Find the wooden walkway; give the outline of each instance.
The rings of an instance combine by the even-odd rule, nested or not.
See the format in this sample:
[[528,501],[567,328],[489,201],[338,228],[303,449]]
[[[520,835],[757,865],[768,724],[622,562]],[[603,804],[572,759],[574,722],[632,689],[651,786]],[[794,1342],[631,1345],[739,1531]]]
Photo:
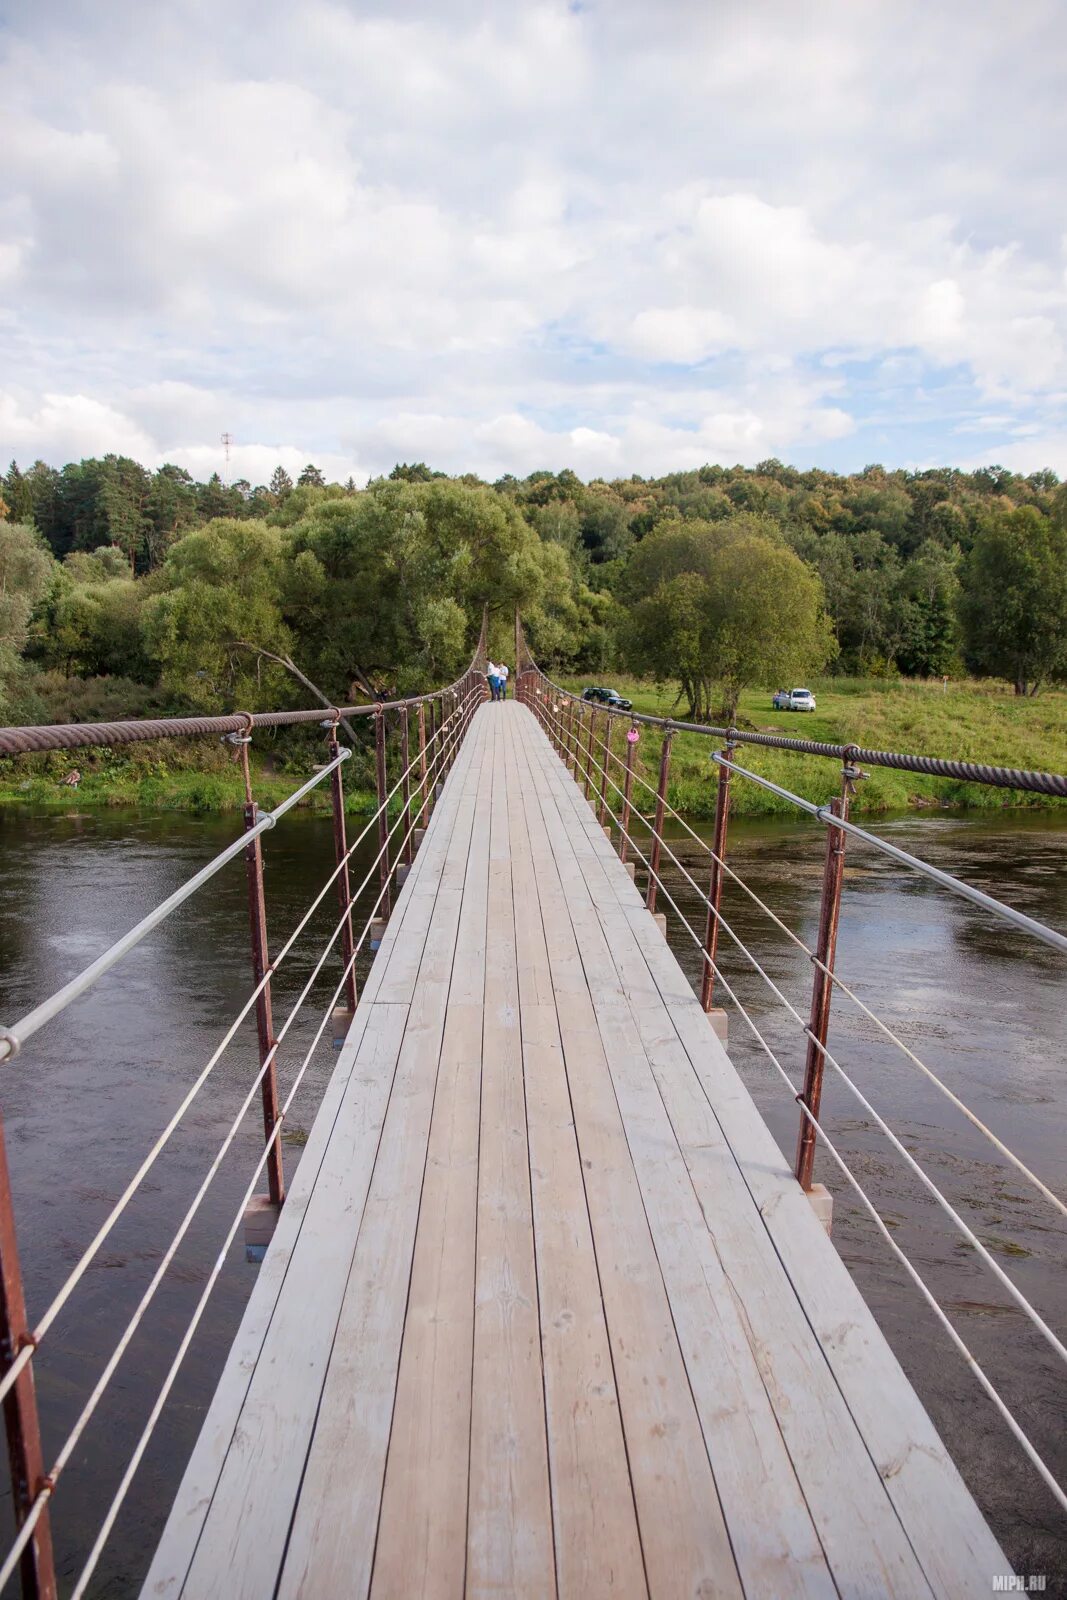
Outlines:
[[192,1600],[351,1600],[355,1597],[729,1597],[982,1595],[1008,1566],[921,1406],[719,1044],[690,987],[586,803],[527,710],[511,703],[478,711],[386,932],[143,1593]]

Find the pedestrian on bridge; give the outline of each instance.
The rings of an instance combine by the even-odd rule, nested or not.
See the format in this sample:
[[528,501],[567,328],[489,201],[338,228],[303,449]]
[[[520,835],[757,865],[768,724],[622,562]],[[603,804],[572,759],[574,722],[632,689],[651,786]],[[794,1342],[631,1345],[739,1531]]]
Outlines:
[[502,669],[490,659],[487,663],[487,674],[492,700],[496,701],[500,699],[502,682],[500,674]]
[[499,679],[500,690],[498,698],[505,702],[507,698],[507,682],[509,674],[509,670],[506,664],[500,663],[497,668]]

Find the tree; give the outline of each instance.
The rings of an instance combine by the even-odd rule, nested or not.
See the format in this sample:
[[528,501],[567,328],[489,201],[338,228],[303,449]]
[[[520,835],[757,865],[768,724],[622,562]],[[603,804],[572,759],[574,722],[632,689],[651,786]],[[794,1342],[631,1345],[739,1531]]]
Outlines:
[[20,524],[28,524],[34,520],[34,508],[32,490],[27,478],[19,470],[16,461],[12,460],[8,472],[2,482],[3,498],[7,508],[6,514],[9,519]]
[[292,479],[280,464],[275,470],[270,480],[269,489],[277,504],[283,502],[291,492],[293,488]]
[[169,552],[160,577],[162,592],[146,601],[144,622],[147,647],[161,666],[164,685],[203,705],[216,706],[223,684],[232,703],[283,704],[292,687],[287,673],[273,666],[261,668],[249,651],[233,649],[233,641],[242,640],[285,655],[290,650],[291,636],[282,619],[279,603],[283,577],[282,533],[257,519],[220,519],[180,539]]
[[20,670],[20,657],[29,639],[31,622],[35,609],[44,598],[55,578],[57,565],[35,527],[5,520],[0,522],[0,706],[7,706],[9,683]]
[[1010,680],[1017,695],[1036,694],[1042,683],[1067,678],[1067,519],[1058,512],[1054,518],[1045,518],[1032,506],[994,514],[984,522],[963,567],[960,611],[966,661],[973,670]]
[[625,588],[631,603],[629,624],[623,627],[624,647],[633,668],[679,682],[693,720],[709,719],[714,685],[718,687],[723,719],[733,722],[742,688],[752,683],[800,678],[823,666],[833,654],[833,633],[823,610],[823,593],[818,578],[780,538],[772,522],[744,514],[721,524],[685,523],[663,525],[647,537],[634,552]]
[[322,472],[314,464],[308,463],[299,475],[297,482],[299,487],[315,487],[322,488],[326,486],[326,480]]

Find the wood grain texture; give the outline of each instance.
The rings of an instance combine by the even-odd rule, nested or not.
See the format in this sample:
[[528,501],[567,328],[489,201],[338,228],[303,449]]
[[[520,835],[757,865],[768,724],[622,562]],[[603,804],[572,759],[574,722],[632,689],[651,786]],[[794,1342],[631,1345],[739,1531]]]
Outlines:
[[797,1184],[582,793],[524,707],[509,703],[482,707],[455,763],[386,931],[143,1592],[157,1600],[364,1600],[504,1600],[858,1599],[987,1593],[991,1575],[1009,1570],[919,1402]]

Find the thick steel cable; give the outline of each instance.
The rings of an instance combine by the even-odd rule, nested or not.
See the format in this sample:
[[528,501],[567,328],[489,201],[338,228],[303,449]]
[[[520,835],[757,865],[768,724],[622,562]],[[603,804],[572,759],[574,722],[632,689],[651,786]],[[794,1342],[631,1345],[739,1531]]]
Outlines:
[[[1062,1215],[1067,1219],[1067,1204],[1002,1141],[997,1135],[852,989],[849,985],[830,968],[692,828],[668,801],[666,809],[694,840],[748,897],[825,976],[839,990],[896,1046],[1026,1180]],[[721,926],[726,926],[707,894],[695,882],[662,835],[661,845],[692,885]],[[607,771],[607,781],[624,800],[625,793]],[[609,756],[619,759],[606,743],[598,737],[595,741]],[[633,774],[654,795],[656,789],[638,774]],[[648,818],[636,811],[642,822],[651,828]],[[739,943],[730,929],[726,930]]]
[[[892,1145],[945,1213],[1054,1351],[1067,1365],[1067,1348],[1036,1309],[1014,1283],[918,1163],[829,1050],[816,1036],[796,1008],[717,911],[718,923],[746,956],[772,992],[798,1024],[805,1037],[813,1043],[827,1063],[832,1066]],[[626,833],[629,842],[667,897],[680,920],[717,976],[722,977],[705,948],[703,941],[682,913],[658,873],[652,873],[650,864],[630,835]],[[710,909],[710,902],[683,867],[684,874]],[[621,821],[606,807],[622,833]],[[583,777],[588,769],[583,766]]]
[[[1055,1478],[1042,1457],[976,1359],[921,1276],[892,1236],[876,1207],[810,1109],[770,1045],[678,907],[666,886],[657,874],[659,885],[678,917],[698,945],[703,959],[709,966],[788,1088],[808,1121],[821,1136],[834,1161],[858,1196],[880,1232],[974,1374],[983,1390],[992,1401],[1022,1450],[1062,1508],[1067,1510],[1067,1494]],[[698,1072],[687,1052],[694,1074],[714,1113],[714,1107]],[[650,864],[631,838],[630,843],[645,864]]]
[[[215,716],[131,720],[115,722],[59,724],[0,728],[0,756],[6,756],[90,747],[110,747],[160,738],[189,737],[245,732],[248,727],[271,728],[308,724],[322,720],[322,709],[283,712],[243,713]],[[450,684],[434,691],[390,701],[336,708],[341,717],[374,716],[381,711],[415,707],[450,693],[457,693],[472,673],[479,673],[484,649],[484,627],[478,646],[464,673]]]
[[1067,798],[1067,775],[874,749],[855,745],[802,740],[785,736],[743,732],[736,729],[616,709],[599,703],[583,702],[582,697],[556,684],[535,665],[534,670],[555,693],[576,704],[594,704],[594,708],[647,725],[679,732],[691,732],[705,737],[728,738],[740,743],[839,760],[857,760],[874,766],[996,787],[1009,788]]
[[89,989],[99,978],[109,971],[174,911],[247,847],[249,842],[274,826],[281,817],[351,756],[347,748],[271,812],[261,813],[255,825],[216,856],[71,980],[10,1027],[0,1029],[0,1062],[17,1055],[25,1041]]
[[[351,751],[345,747],[334,760],[325,765],[272,811],[260,813],[258,822],[209,862],[71,980],[10,1027],[0,1028],[0,1063],[17,1055],[23,1043],[85,992],[102,976],[109,971],[175,910],[209,881],[217,872],[243,852],[251,841],[267,830],[329,776],[342,763],[350,758]],[[427,748],[459,713],[458,707],[427,742]],[[462,704],[467,705],[477,692],[472,690]],[[395,796],[399,783],[388,798]]]
[[[159,1287],[251,1105],[263,1077],[316,980],[348,916],[347,906],[294,1007],[290,1012],[269,1055],[262,1064],[207,1173],[119,1341],[59,1452],[0,1570],[0,1591],[11,1575],[82,1434],[92,1418],[120,1362]],[[366,923],[283,1108],[272,1127],[236,1221],[228,1235],[223,1255],[228,1249],[285,1114],[324,1031],[335,1004],[387,889],[383,884]],[[353,897],[357,899],[370,882],[374,872],[375,862]],[[183,1357],[195,1325],[180,1348]],[[209,1283],[212,1288],[220,1269],[218,1262]],[[197,1323],[206,1300],[204,1296],[196,1314]],[[176,1375],[176,1365],[168,1376],[168,1386]],[[415,821],[410,819],[408,832],[414,831]],[[159,1413],[154,1411],[153,1430]],[[145,1436],[141,1449],[149,1442]],[[97,1560],[100,1552],[93,1546]]]
[[965,882],[914,856],[854,823],[836,815],[825,806],[818,806],[766,778],[728,760],[717,752],[712,752],[711,759],[721,766],[784,798],[828,827],[837,828],[872,845],[882,852],[997,917],[1062,952],[1067,954],[1067,935],[1034,919]]
[[[7,1394],[43,1339],[184,1117],[243,1022],[363,839],[374,825],[383,807],[379,806],[338,863],[292,933],[274,957],[267,972],[250,993],[223,1038],[92,1239],[0,1381],[0,1401]],[[362,892],[404,816],[402,811],[390,829],[356,897]],[[451,722],[462,715],[473,696],[468,696],[433,736],[444,735]],[[428,777],[448,752],[442,742],[428,766]],[[403,783],[403,775],[383,803],[386,808]],[[264,1066],[269,1065],[284,1035],[280,1035]],[[455,742],[456,729],[449,736],[449,750]],[[350,912],[354,896],[345,913]]]

